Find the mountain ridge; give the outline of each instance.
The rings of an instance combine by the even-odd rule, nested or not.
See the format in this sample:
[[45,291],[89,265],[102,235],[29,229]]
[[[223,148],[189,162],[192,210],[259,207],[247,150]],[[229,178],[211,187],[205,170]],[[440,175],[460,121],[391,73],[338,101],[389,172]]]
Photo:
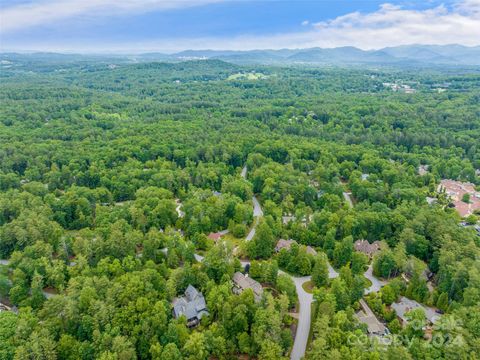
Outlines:
[[322,65],[397,65],[401,66],[434,64],[439,65],[451,65],[470,66],[480,65],[480,46],[469,47],[457,44],[445,45],[423,45],[413,44],[385,48],[374,50],[364,50],[351,46],[347,46],[332,48],[321,48],[317,47],[298,49],[280,49],[276,50],[270,49],[244,50],[214,50],[210,49],[198,50],[186,50],[171,54],[159,52],[150,52],[135,54],[65,54],[52,52],[42,52],[25,54],[0,52],[0,60],[7,60],[13,57],[36,57],[43,60],[49,58],[57,60],[78,57],[82,59],[102,58],[112,60],[120,60],[134,62],[159,61],[179,61],[199,59],[213,59],[242,64],[288,65],[293,64]]

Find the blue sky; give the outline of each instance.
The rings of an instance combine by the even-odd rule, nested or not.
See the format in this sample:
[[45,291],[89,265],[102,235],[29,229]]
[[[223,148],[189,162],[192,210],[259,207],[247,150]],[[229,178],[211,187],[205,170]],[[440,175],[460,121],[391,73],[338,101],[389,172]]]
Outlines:
[[442,44],[447,43],[458,43],[470,45],[480,45],[480,0],[417,1],[407,0],[390,1],[364,0],[345,0],[277,1],[273,0],[253,1],[190,0],[0,0],[0,50],[30,50],[96,52],[128,52],[159,51],[170,52],[188,49],[240,49],[271,48],[330,47],[351,45],[366,49],[414,43]]

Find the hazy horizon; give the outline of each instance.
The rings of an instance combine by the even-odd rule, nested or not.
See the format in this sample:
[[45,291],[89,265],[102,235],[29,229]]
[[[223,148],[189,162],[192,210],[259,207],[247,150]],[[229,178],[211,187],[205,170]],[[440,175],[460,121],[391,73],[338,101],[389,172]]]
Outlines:
[[436,0],[421,2],[397,0],[322,1],[267,1],[186,0],[182,1],[152,0],[143,1],[119,0],[63,0],[5,0],[0,5],[0,52],[42,52],[104,54],[133,54],[155,52],[168,54],[186,50],[231,50],[238,51],[319,48],[333,48],[351,46],[364,50],[368,50],[405,45],[438,45],[457,44],[471,47],[480,45],[480,0]]

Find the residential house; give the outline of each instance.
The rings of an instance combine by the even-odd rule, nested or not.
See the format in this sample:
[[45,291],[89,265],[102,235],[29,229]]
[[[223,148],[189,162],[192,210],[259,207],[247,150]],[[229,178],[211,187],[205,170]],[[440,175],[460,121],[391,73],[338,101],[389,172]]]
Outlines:
[[[292,245],[294,244],[298,244],[295,240],[291,239],[287,240],[283,239],[280,239],[277,243],[275,248],[275,252],[279,252],[283,249],[287,250],[288,251],[290,250]],[[313,255],[317,255],[317,253],[315,249],[310,246],[306,246],[306,253],[309,254]]]
[[411,258],[405,263],[404,268],[404,275],[405,275],[404,279],[408,282],[413,276],[417,270],[416,269],[421,265],[420,269],[423,268],[422,272],[420,274],[421,278],[422,278],[428,281],[432,279],[434,275],[430,270],[427,265],[422,263],[420,260],[412,258]]
[[[472,214],[477,210],[480,210],[480,192],[476,191],[475,185],[471,183],[445,179],[443,179],[438,187],[438,192],[445,192],[449,197],[460,216],[466,217]],[[469,203],[462,201],[465,194],[470,194],[470,199]]]
[[5,311],[12,311],[12,309],[8,306],[0,302],[0,312]]
[[407,313],[412,310],[419,308],[423,309],[425,313],[427,321],[431,324],[435,324],[438,320],[440,316],[433,308],[427,307],[420,304],[414,300],[409,299],[405,297],[401,297],[399,302],[394,303],[390,306],[396,311],[396,314],[404,327],[408,322]]
[[296,217],[292,215],[284,215],[286,216],[282,216],[282,222],[284,225],[288,225],[287,224],[296,220]]
[[422,176],[427,174],[429,169],[429,165],[419,165],[418,169],[418,173],[421,177]]
[[208,316],[209,314],[203,294],[194,287],[192,285],[188,285],[183,297],[178,297],[173,300],[173,317],[178,318],[181,316],[185,316],[187,320],[187,326],[192,327],[197,326],[203,316]]
[[236,272],[233,277],[233,284],[234,282],[233,292],[238,295],[247,289],[251,289],[253,291],[254,295],[256,301],[260,301],[263,293],[263,289],[260,283],[246,275],[245,275],[240,272]]
[[368,256],[370,258],[372,258],[377,252],[381,250],[381,244],[378,240],[372,243],[370,243],[366,240],[357,240],[354,244],[354,248],[356,251],[361,252]]
[[291,248],[292,244],[297,244],[297,242],[296,241],[291,239],[287,240],[283,239],[279,239],[277,243],[275,248],[275,252],[279,252],[283,249],[286,249],[288,252]]
[[215,232],[217,233],[210,233],[208,236],[208,238],[215,241],[216,243],[220,238],[221,240],[221,238],[223,234],[219,232]]
[[362,298],[359,302],[362,309],[355,314],[358,320],[363,323],[367,325],[367,331],[370,336],[380,336],[387,335],[388,331],[384,324],[377,319],[377,318],[367,304]]

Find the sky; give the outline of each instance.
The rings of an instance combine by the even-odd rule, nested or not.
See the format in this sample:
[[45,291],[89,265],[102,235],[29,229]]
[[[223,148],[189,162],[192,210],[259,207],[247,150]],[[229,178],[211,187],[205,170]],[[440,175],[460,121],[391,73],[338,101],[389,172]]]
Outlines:
[[468,46],[480,46],[480,0],[382,0],[298,0],[292,1],[265,0],[261,1],[233,0],[0,0],[0,51],[41,51],[101,53],[175,52],[190,49],[238,50],[353,46],[363,49],[377,49],[385,47],[412,44],[460,44]]

